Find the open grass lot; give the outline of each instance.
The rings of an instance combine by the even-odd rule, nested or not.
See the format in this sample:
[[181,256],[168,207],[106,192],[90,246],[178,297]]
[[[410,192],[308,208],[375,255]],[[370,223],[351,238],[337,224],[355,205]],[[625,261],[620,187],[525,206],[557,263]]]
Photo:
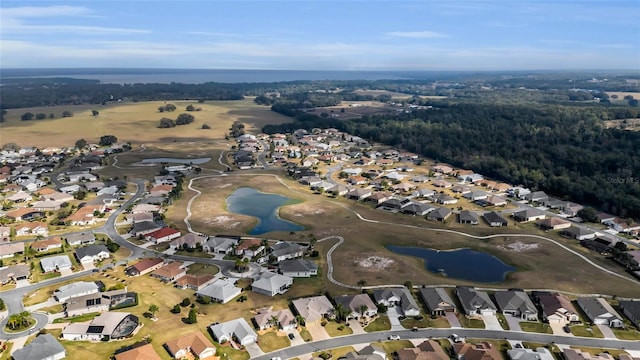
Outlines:
[[613,329],[613,331],[615,335],[618,339],[627,340],[640,340],[640,331],[630,327],[624,330],[620,329]]
[[401,325],[407,329],[411,329],[415,327],[420,328],[449,328],[450,325],[446,318],[439,317],[434,319],[427,315],[421,312],[421,318],[417,319],[413,317],[408,317],[401,321]]
[[280,336],[274,331],[270,331],[258,336],[258,343],[260,348],[266,353],[278,350],[287,347],[291,345],[290,341],[288,337],[284,335]]
[[552,334],[553,332],[551,328],[548,324],[539,322],[520,322],[519,324],[522,330],[528,332],[534,332],[546,334]]
[[[111,104],[106,106],[90,105],[11,109],[7,110],[6,120],[2,125],[3,143],[12,142],[22,146],[37,145],[41,147],[54,146],[73,146],[76,140],[83,138],[90,142],[95,142],[101,135],[112,134],[122,141],[136,143],[160,143],[194,141],[209,143],[216,139],[221,139],[235,120],[245,124],[246,131],[258,131],[266,124],[277,124],[291,121],[291,119],[271,111],[269,107],[255,105],[251,99],[236,101],[212,101],[200,104],[195,101],[166,101],[177,106],[176,111],[169,113],[160,113],[157,107],[165,105],[163,101]],[[199,111],[190,113],[196,117],[193,123],[162,130],[157,127],[162,116],[175,119],[180,113],[186,112],[185,107],[190,104],[203,109]],[[26,112],[56,114],[56,119],[21,121],[20,116]],[[64,110],[72,111],[75,116],[68,118],[59,118]],[[95,117],[90,114],[93,108],[101,112]],[[201,129],[202,124],[207,124],[212,128],[205,130]],[[38,139],[38,144],[33,144],[34,139]]]
[[459,320],[461,325],[466,328],[475,328],[484,329],[485,327],[484,321],[480,319],[477,319],[469,318],[465,316],[460,316],[459,314],[458,319]]
[[379,315],[375,320],[367,325],[364,329],[367,332],[372,332],[390,330],[391,328],[391,324],[388,317],[384,315]]
[[393,359],[393,353],[399,350],[407,348],[414,348],[413,344],[408,340],[396,340],[392,341],[376,342],[371,344],[381,347],[386,353],[389,359]]
[[347,346],[345,347],[335,348],[333,349],[316,352],[312,354],[314,358],[319,356],[320,354],[324,353],[328,353],[332,355],[331,359],[338,359],[342,357],[346,354],[356,350],[351,346]]
[[344,323],[337,323],[334,321],[328,321],[325,327],[325,329],[330,336],[333,337],[340,336],[349,335],[353,333],[352,329]]
[[599,328],[597,326],[577,325],[572,325],[574,326],[570,326],[571,332],[572,334],[576,336],[587,337],[604,338],[604,336],[601,332]]

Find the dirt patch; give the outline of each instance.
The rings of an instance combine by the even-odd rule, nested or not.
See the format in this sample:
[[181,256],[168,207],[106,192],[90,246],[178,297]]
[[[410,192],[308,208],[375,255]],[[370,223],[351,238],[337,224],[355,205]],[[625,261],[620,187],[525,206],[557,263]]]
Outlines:
[[515,242],[507,245],[503,247],[504,246],[497,246],[500,248],[517,252],[525,252],[534,250],[538,249],[541,245],[537,243],[526,243],[518,241]]
[[361,267],[368,268],[385,269],[391,266],[395,261],[389,258],[378,256],[369,256],[369,257],[361,259],[356,260],[356,264]]

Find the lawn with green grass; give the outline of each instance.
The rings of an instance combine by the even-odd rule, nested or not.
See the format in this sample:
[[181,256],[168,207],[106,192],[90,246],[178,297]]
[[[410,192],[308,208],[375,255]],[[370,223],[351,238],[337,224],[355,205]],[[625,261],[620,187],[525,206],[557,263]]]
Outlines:
[[467,317],[463,315],[457,317],[461,325],[466,328],[475,328],[484,329],[485,327],[484,321],[480,319],[472,319]]
[[101,313],[95,312],[93,313],[85,314],[72,317],[68,318],[59,318],[54,320],[53,323],[64,323],[68,322],[72,323],[79,322],[83,322],[91,320],[100,314]]
[[364,329],[367,332],[372,332],[390,330],[391,328],[391,324],[388,317],[384,315],[379,315],[376,319],[367,325]]
[[326,325],[324,327],[327,332],[331,337],[335,337],[340,336],[349,335],[353,333],[352,329],[344,323],[337,323],[334,321],[328,321]]
[[389,359],[393,359],[393,353],[399,350],[406,348],[414,348],[413,344],[408,340],[396,340],[392,341],[376,342],[371,345],[376,345],[384,349]]
[[401,321],[401,325],[405,328],[409,329],[416,328],[450,328],[450,325],[446,318],[437,317],[433,320],[430,316],[426,316],[423,314],[422,316],[417,318],[413,317],[408,317],[402,320]]
[[571,326],[570,327],[571,333],[576,336],[586,337],[603,338],[605,338],[604,337],[600,330],[597,326],[579,325],[573,325]]
[[311,334],[306,328],[302,328],[299,332],[302,339],[306,342],[314,341]]
[[628,329],[612,329],[614,334],[618,339],[625,340],[640,340],[640,331],[630,328],[626,328]]
[[326,353],[330,354],[332,359],[339,359],[345,355],[350,352],[355,351],[355,349],[351,346],[344,346],[346,347],[335,348],[333,349],[316,352],[315,352],[311,355],[315,358],[320,357],[321,354]]
[[522,330],[522,331],[529,332],[533,332],[547,334],[552,334],[553,332],[551,328],[548,324],[539,322],[520,322],[519,324]]
[[288,347],[292,344],[287,336],[278,336],[277,332],[274,331],[270,331],[258,336],[258,343],[260,348],[266,353],[278,350],[284,348]]
[[216,355],[222,359],[235,360],[249,360],[251,355],[246,351],[233,349],[230,345],[221,345],[214,343],[217,348]]
[[505,330],[510,330],[510,327],[503,313],[496,313],[496,315],[502,328]]

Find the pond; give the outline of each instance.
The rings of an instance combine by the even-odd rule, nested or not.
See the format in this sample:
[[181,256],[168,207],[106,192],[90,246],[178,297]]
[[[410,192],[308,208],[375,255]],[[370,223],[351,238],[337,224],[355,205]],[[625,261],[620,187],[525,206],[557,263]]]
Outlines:
[[304,230],[304,227],[293,222],[281,219],[278,215],[278,211],[279,207],[293,200],[281,195],[264,193],[260,192],[255,189],[247,187],[236,189],[226,200],[229,211],[240,214],[256,217],[259,223],[247,233],[250,235],[257,235],[273,231],[287,231],[287,232]]
[[143,163],[169,163],[190,164],[194,164],[196,165],[205,163],[210,161],[212,158],[190,158],[192,159],[186,158],[147,158],[140,161]]
[[465,248],[461,249],[446,251],[414,247],[392,246],[387,246],[387,249],[398,254],[407,255],[421,258],[424,260],[425,268],[430,272],[453,278],[483,283],[492,283],[504,281],[507,273],[517,270],[513,267],[506,264],[498,258],[486,253]]

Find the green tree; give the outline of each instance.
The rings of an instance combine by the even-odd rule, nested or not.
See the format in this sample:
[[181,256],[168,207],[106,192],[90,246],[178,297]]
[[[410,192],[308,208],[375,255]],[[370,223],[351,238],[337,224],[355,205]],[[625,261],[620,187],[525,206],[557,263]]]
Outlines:
[[87,144],[87,141],[84,139],[80,139],[75,142],[75,147],[80,150],[85,148]]
[[102,136],[101,137],[99,143],[100,146],[108,146],[117,143],[118,140],[116,136],[112,135],[104,135]]
[[577,212],[577,216],[584,220],[584,221],[589,222],[595,223],[599,222],[599,220],[597,216],[597,213],[595,209],[591,207],[584,207],[584,208],[580,210]]
[[159,311],[159,307],[157,305],[153,304],[151,304],[148,309],[149,313],[151,313],[153,319],[154,318],[155,320],[155,314]]
[[39,120],[43,120],[47,118],[47,115],[44,113],[38,113],[35,115],[35,119]]
[[169,311],[172,313],[177,314],[181,312],[181,308],[180,304],[175,304],[173,308]]
[[190,104],[186,106],[186,111],[194,111],[197,109],[191,104]]
[[188,298],[184,298],[181,302],[180,304],[182,307],[186,307],[190,305],[191,303],[190,299]]
[[24,113],[21,117],[21,120],[25,121],[32,120],[33,120],[34,116],[34,114],[30,112],[26,112],[28,113]]
[[164,117],[160,119],[160,124],[159,122],[158,128],[171,128],[176,126],[175,122],[171,119]]
[[189,324],[193,324],[197,323],[197,312],[195,308],[191,308],[188,315],[188,322]]
[[95,117],[99,115],[99,111],[97,110],[92,110],[91,113],[92,111],[92,116],[93,116]]
[[72,117],[73,117],[73,113],[71,111],[65,110],[67,111],[63,111],[62,116],[63,118]]
[[185,113],[180,113],[175,121],[176,125],[185,125],[191,123],[195,120],[195,117],[193,115]]

